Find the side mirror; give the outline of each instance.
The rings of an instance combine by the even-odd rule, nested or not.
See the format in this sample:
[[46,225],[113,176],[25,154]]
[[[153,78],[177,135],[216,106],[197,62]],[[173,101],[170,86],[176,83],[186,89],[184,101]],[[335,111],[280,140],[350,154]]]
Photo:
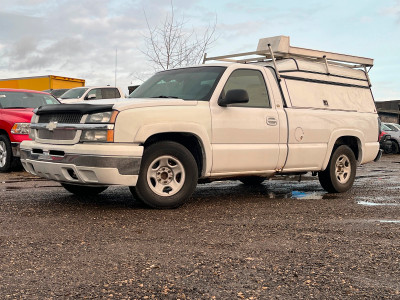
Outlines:
[[87,96],[87,100],[97,99],[96,98],[96,94],[90,94]]
[[246,103],[250,102],[249,101],[249,97],[247,91],[242,89],[232,89],[234,90],[229,90],[226,94],[225,98],[220,98],[218,101],[218,105],[224,107],[231,104]]

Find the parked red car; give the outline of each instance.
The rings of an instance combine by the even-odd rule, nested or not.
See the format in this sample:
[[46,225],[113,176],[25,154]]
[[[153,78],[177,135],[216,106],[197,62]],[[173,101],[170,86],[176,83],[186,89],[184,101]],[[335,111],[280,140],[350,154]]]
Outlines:
[[381,149],[387,154],[392,153],[393,143],[389,134],[382,130],[379,136],[380,148]]
[[19,153],[19,146],[21,141],[30,139],[29,136],[29,126],[33,114],[33,110],[38,107],[49,104],[59,104],[59,101],[48,93],[38,91],[17,89],[0,89],[0,172],[6,172],[10,171],[14,161],[18,161]]

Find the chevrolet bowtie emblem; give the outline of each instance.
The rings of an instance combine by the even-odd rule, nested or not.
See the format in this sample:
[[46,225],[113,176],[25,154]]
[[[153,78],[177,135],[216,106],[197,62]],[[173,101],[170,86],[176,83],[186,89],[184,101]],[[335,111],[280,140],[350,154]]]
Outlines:
[[57,126],[58,122],[54,121],[52,121],[45,127],[50,131],[52,131],[57,128]]

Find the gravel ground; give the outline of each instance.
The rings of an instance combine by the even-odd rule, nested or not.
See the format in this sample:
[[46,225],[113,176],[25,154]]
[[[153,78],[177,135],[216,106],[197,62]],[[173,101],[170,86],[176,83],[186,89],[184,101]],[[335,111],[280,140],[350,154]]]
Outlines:
[[343,299],[378,298],[400,299],[400,198],[400,156],[383,156],[382,161],[360,167],[353,190],[344,194],[326,194],[314,177],[304,176],[301,182],[281,179],[266,181],[258,187],[249,188],[237,181],[217,182],[198,186],[190,202],[176,210],[153,210],[133,201],[128,189],[124,187],[113,187],[94,198],[78,198],[67,192],[57,183],[39,179],[23,172],[0,174],[0,294],[2,299],[52,299],[89,298],[144,299]]

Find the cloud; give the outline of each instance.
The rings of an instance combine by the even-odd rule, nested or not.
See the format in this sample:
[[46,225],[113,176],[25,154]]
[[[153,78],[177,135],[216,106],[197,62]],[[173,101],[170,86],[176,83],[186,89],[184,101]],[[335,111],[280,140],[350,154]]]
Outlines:
[[0,12],[0,26],[1,30],[0,37],[0,41],[4,43],[8,43],[14,40],[19,37],[31,36],[33,32],[42,32],[45,28],[44,24],[40,18],[36,17],[27,16],[13,13]]
[[396,16],[400,18],[400,0],[395,0],[397,1],[392,1],[393,4],[389,6],[386,6],[381,9],[381,13],[384,15],[392,15]]
[[[0,78],[4,78],[43,75],[49,74],[83,78],[91,85],[104,84],[112,84],[114,80],[116,48],[118,51],[118,81],[125,87],[140,74],[149,74],[154,70],[139,50],[145,48],[143,35],[147,33],[144,11],[152,27],[162,23],[170,12],[171,4],[169,0],[61,0],[54,1],[44,0],[2,0],[0,13]],[[388,67],[396,62],[399,42],[391,37],[399,35],[399,26],[393,21],[400,20],[400,0],[383,2],[369,0],[362,6],[343,0],[332,2],[290,0],[283,5],[279,2],[260,0],[225,0],[221,1],[201,0],[172,0],[177,18],[184,18],[189,29],[204,29],[217,17],[217,30],[215,34],[218,38],[211,50],[207,51],[209,56],[228,54],[255,50],[259,38],[278,35],[289,35],[294,46],[365,55],[378,58],[382,56],[382,44],[388,61],[379,63],[383,70],[375,77],[380,81],[387,76]],[[395,72],[388,81],[399,82],[399,76]],[[379,94],[385,94],[385,88],[379,88]],[[396,91],[396,84],[392,84],[391,90]]]

